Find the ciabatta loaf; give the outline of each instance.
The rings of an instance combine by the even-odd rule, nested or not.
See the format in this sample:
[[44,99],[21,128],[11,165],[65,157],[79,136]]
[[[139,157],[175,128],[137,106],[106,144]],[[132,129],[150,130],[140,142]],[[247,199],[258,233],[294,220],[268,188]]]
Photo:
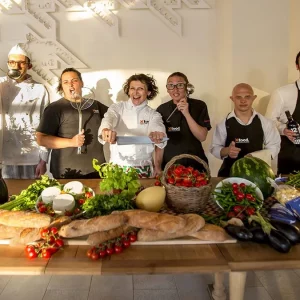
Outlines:
[[2,224],[8,226],[18,227],[31,228],[38,228],[45,227],[49,225],[51,221],[51,217],[49,215],[32,212],[20,211],[14,211],[0,210],[0,224]]
[[155,230],[163,231],[164,232],[173,233],[185,227],[186,225],[186,220],[178,216],[174,216],[167,214],[158,213],[141,210],[128,210],[121,213],[128,217],[127,224],[133,227],[150,229]]
[[201,240],[210,241],[224,241],[230,238],[222,227],[211,224],[206,224],[203,228],[196,232],[189,235],[191,236]]
[[186,214],[179,217],[183,218],[186,222],[186,226],[181,229],[177,230],[177,231],[172,233],[142,228],[138,233],[138,241],[142,241],[147,242],[154,241],[167,240],[187,236],[198,231],[199,230],[205,225],[205,220],[200,216],[196,214]]
[[112,215],[94,217],[94,218],[86,220],[74,220],[70,223],[61,227],[59,231],[59,236],[70,238],[83,236],[91,234],[100,231],[105,231],[113,229],[121,226],[125,224],[128,218],[123,214],[110,214]]

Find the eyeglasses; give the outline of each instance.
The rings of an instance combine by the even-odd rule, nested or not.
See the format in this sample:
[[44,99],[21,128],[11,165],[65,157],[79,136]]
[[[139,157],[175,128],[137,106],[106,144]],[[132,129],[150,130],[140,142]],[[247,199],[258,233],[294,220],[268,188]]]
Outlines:
[[16,61],[10,60],[7,62],[10,67],[17,67],[15,66],[20,65],[22,67],[23,67],[27,64],[29,63],[25,61]]
[[174,84],[170,83],[166,85],[166,87],[168,90],[172,90],[176,87],[178,89],[184,89],[186,85],[186,83],[180,83]]

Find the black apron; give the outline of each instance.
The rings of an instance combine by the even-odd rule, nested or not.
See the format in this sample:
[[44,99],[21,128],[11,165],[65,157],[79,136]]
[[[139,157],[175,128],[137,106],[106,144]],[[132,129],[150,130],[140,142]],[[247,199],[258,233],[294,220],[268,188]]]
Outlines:
[[[182,113],[177,109],[167,123],[164,119],[164,124],[166,128],[167,135],[169,139],[165,148],[163,158],[162,165],[162,169],[164,169],[167,163],[175,156],[183,154],[188,154],[197,156],[203,160],[208,164],[208,160],[204,152],[201,142],[194,137],[185,118]],[[204,166],[195,160],[187,158],[183,158],[176,161],[176,164],[181,164],[187,167],[190,166],[200,171],[205,171]],[[172,111],[177,107],[173,102],[170,102],[169,108],[169,112],[167,112],[168,117]],[[190,105],[189,110],[193,109]]]
[[[299,171],[300,169],[300,146],[298,146],[292,143],[285,135],[281,135],[281,148],[278,157],[278,174],[286,174],[286,175],[291,173],[294,171]],[[300,121],[300,91],[297,82],[295,82],[298,92],[297,100],[295,109],[292,115],[293,119],[298,122]]]
[[264,135],[261,122],[257,114],[253,119],[251,124],[245,126],[241,124],[237,121],[235,117],[229,118],[231,119],[226,119],[225,124],[227,132],[227,136],[225,144],[225,147],[228,147],[232,141],[235,141],[235,145],[237,148],[241,148],[238,157],[234,159],[229,157],[229,156],[224,159],[218,174],[219,177],[228,177],[232,166],[235,161],[243,157],[247,154],[255,151],[262,150],[263,148]]

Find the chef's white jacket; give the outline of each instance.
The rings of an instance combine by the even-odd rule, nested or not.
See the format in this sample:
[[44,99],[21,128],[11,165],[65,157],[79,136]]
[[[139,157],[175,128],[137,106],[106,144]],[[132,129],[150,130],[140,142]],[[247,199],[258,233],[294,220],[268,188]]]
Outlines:
[[49,104],[49,98],[45,85],[35,82],[30,75],[27,79],[20,83],[7,77],[0,77],[0,86],[1,126],[1,133],[0,140],[2,152],[2,161],[4,165],[37,165],[41,159],[47,162],[48,158],[48,149],[38,146],[35,135],[35,131],[38,125],[45,106]]
[[[298,90],[294,82],[285,86],[279,88],[274,91],[271,96],[265,116],[275,122],[280,134],[283,135],[283,131],[286,127],[287,119],[285,111],[289,110],[292,115],[296,106],[298,94]],[[300,78],[297,83],[300,88]]]
[[[149,106],[147,100],[137,106],[133,105],[131,98],[127,101],[116,103],[111,105],[105,114],[98,132],[99,142],[104,143],[101,137],[102,130],[105,128],[116,131],[118,136],[147,136],[152,132],[156,131],[166,133],[161,115]],[[126,145],[110,144],[110,161],[121,166],[149,166],[153,167],[153,153],[155,146],[162,148],[166,147],[166,142],[158,144],[144,144]]]

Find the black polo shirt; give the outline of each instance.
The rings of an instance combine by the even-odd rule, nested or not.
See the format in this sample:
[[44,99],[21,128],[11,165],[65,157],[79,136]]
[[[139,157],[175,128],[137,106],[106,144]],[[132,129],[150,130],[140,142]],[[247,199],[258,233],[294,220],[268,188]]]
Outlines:
[[[166,121],[176,107],[172,100],[159,106],[157,110],[162,116],[164,124],[166,128],[166,132],[169,139],[167,145],[164,149],[164,153],[162,165],[162,169],[175,155],[186,154],[195,155],[208,162],[201,143],[192,133],[185,118],[181,112],[177,110],[169,119],[168,122]],[[188,98],[189,110],[191,116],[200,126],[205,127],[209,130],[211,129],[210,120],[205,102],[199,100]],[[187,159],[177,162],[188,166],[192,166],[199,169],[199,164],[192,160]]]

